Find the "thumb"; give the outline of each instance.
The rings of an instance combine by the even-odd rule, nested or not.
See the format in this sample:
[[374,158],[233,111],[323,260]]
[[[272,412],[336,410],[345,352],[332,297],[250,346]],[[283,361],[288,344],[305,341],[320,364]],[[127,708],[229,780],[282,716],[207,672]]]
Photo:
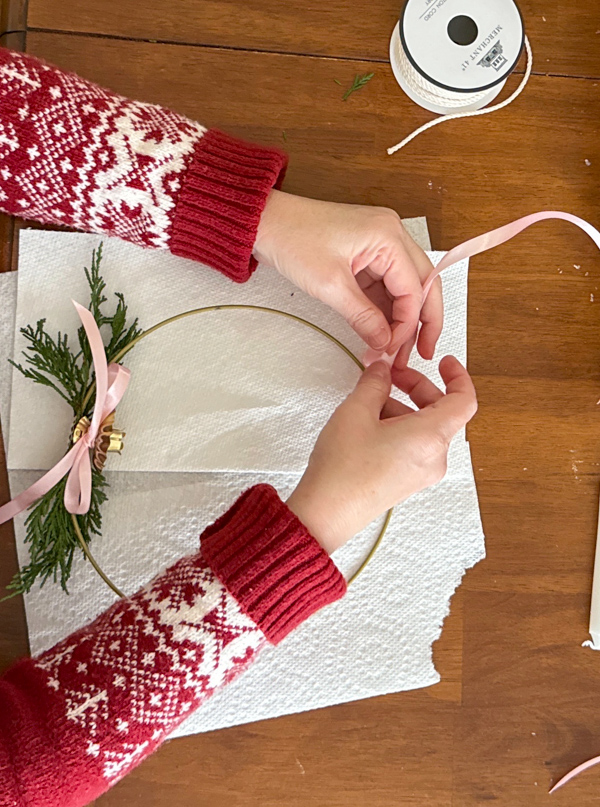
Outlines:
[[374,350],[382,352],[387,348],[391,340],[392,334],[391,329],[383,313],[362,291],[353,278],[351,284],[337,289],[333,305],[360,337]]
[[377,361],[368,367],[363,373],[349,399],[364,406],[369,409],[378,419],[383,408],[387,402],[391,391],[391,371],[389,365],[382,361]]

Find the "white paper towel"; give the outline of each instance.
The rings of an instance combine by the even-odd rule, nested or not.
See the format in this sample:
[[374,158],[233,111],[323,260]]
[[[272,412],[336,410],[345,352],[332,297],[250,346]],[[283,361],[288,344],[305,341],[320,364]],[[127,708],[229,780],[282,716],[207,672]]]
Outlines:
[[[440,485],[421,493],[399,507],[378,553],[341,602],[319,612],[277,647],[267,649],[249,671],[190,717],[174,734],[180,736],[369,697],[427,686],[440,680],[432,662],[431,645],[439,637],[452,595],[464,572],[485,555],[475,487],[468,473],[468,444],[458,440],[453,444],[450,473]],[[109,500],[104,507],[103,535],[91,545],[96,558],[115,583],[132,592],[159,570],[198,546],[198,533],[256,479],[247,474],[177,473],[107,473],[111,487]],[[108,607],[115,597],[80,555],[74,561],[70,596],[48,585],[25,596],[32,654],[44,650]],[[382,524],[375,523],[333,557],[347,575],[363,558]],[[275,486],[283,497],[289,496],[297,481],[297,475],[270,474],[262,477]],[[19,489],[36,479],[36,471],[10,471],[11,486]],[[23,516],[16,523],[19,559],[25,563]]]
[[[198,323],[193,337],[209,348],[189,350],[180,366],[194,369],[193,379],[201,379],[191,391],[189,377],[181,377],[181,386],[171,383],[170,403],[187,422],[187,443],[201,439],[198,429],[210,430],[200,450],[180,456],[160,443],[151,457],[127,437],[128,464],[107,472],[111,494],[103,509],[103,535],[91,546],[99,562],[118,585],[131,592],[168,564],[197,546],[199,532],[225,509],[241,491],[257,481],[270,481],[285,498],[293,489],[326,410],[353,385],[357,373],[348,359],[307,330],[274,317],[250,330],[254,340],[251,371],[240,361],[234,374],[224,372],[236,358],[241,339],[246,354],[250,324],[230,321],[230,332],[198,317],[186,321]],[[366,697],[430,685],[440,679],[432,663],[431,644],[439,635],[451,596],[464,571],[484,556],[484,546],[468,444],[460,438],[452,443],[446,480],[402,505],[391,524],[382,549],[342,602],[319,613],[275,649],[268,649],[248,673],[215,697],[176,731],[178,736]],[[105,239],[104,277],[124,294],[145,325],[191,306],[236,301],[286,308],[327,328],[358,352],[364,348],[336,315],[261,268],[249,285],[238,287],[193,263]],[[44,311],[51,320],[60,305],[57,285],[66,296],[84,291],[75,281],[98,239],[89,235],[30,232],[21,235],[18,325],[35,321]],[[25,597],[32,653],[42,651],[103,610],[115,597],[80,556],[75,560],[69,598],[51,584]],[[49,412],[39,394],[46,391],[29,383],[20,389],[17,374],[12,408],[10,482],[14,495],[40,475],[29,468],[42,468],[58,458],[47,453],[42,463],[34,452],[35,441],[16,441],[20,413],[33,399],[38,416],[43,405],[50,424],[60,409]],[[466,264],[445,274],[446,325],[440,353],[452,352],[464,361],[466,349]],[[345,574],[357,567],[381,526],[375,523],[335,556]],[[237,417],[235,440],[230,440],[216,401],[212,410],[202,398],[207,387],[222,398],[231,395],[228,418]],[[155,368],[163,333],[148,345],[147,356],[128,363],[139,378],[150,358]],[[146,407],[160,434],[160,411],[149,399],[135,403],[132,389],[131,425]],[[270,394],[283,384],[286,396],[273,400],[256,381],[266,367],[271,374]],[[27,562],[22,515],[15,524],[20,562]],[[259,359],[266,350],[281,359],[291,351],[293,360],[277,375],[277,363]],[[163,353],[159,365],[167,374],[169,362],[179,360],[171,339],[171,352]],[[305,390],[295,382],[299,375],[310,391],[301,408],[294,399]],[[224,345],[228,345],[227,361],[217,360]],[[301,421],[304,440],[290,440],[290,434],[297,438]],[[253,439],[257,428],[268,447]],[[54,451],[64,447],[64,430]],[[198,423],[197,409],[208,419]],[[64,313],[76,325],[68,306]],[[54,325],[66,329],[61,318]]]
[[[132,372],[130,387],[118,410],[118,427],[128,432],[126,451],[110,468],[116,471],[208,471],[227,470],[300,472],[304,468],[315,440],[331,413],[356,383],[360,371],[335,345],[321,335],[293,321],[262,312],[219,311],[183,319],[155,333],[136,346],[125,362]],[[109,289],[121,291],[145,328],[190,308],[231,303],[265,305],[294,313],[328,330],[360,357],[365,346],[340,316],[298,290],[276,272],[263,268],[244,286],[234,286],[227,279],[196,264],[163,253],[146,251],[119,240],[106,240],[102,272]],[[53,232],[51,250],[45,231],[28,231],[21,236],[17,328],[44,317],[48,331],[75,333],[79,323],[70,298],[87,304],[88,297],[83,269],[101,238],[91,235]],[[71,410],[52,389],[38,387],[35,396],[31,394],[31,382],[15,372],[13,377],[9,469],[47,469],[57,462],[64,449],[64,437],[71,427]],[[451,353],[466,361],[466,303],[467,261],[446,270],[446,325],[436,355]],[[435,363],[414,362],[439,380]],[[25,345],[22,335],[16,334],[15,351]]]

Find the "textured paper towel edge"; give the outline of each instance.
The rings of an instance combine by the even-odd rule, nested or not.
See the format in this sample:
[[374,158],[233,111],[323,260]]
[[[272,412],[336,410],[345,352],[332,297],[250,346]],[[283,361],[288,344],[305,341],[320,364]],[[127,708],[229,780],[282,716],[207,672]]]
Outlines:
[[[200,729],[197,727],[193,727],[190,725],[186,730],[187,722],[182,726],[175,732],[173,736],[177,736],[189,733],[193,730],[195,732],[201,730],[205,731],[210,730],[214,727],[208,726]],[[466,571],[471,566],[466,566],[462,573],[460,575],[456,582],[454,589],[455,591]],[[446,613],[444,617],[449,613],[450,607],[450,603],[451,595],[448,599],[446,603]],[[435,683],[439,678],[438,673],[430,683]],[[427,243],[422,243],[423,248],[430,248],[430,245]],[[441,633],[443,621],[443,618],[439,626],[439,632]],[[309,708],[322,708],[319,706],[315,706],[314,704]],[[336,700],[336,702],[343,702],[339,697]],[[13,307],[12,315],[14,323],[14,309]],[[273,717],[277,715],[274,713],[268,716]],[[374,696],[382,693],[374,693],[373,697]],[[407,230],[411,231],[409,226],[407,226]],[[287,711],[286,714],[292,713],[291,711]],[[4,346],[0,344],[0,350]],[[330,704],[324,703],[323,706],[329,705]],[[16,292],[16,282],[15,284],[15,294]],[[425,686],[430,684],[421,684]],[[431,652],[431,645],[430,644],[430,654]],[[222,726],[227,724],[221,723]],[[368,697],[363,695],[360,697]],[[353,699],[352,695],[349,699]],[[249,718],[250,721],[254,718]],[[414,232],[412,232],[413,236],[414,238]],[[265,717],[260,719],[266,719]],[[0,402],[0,406],[2,405]],[[237,722],[239,723],[239,719]]]

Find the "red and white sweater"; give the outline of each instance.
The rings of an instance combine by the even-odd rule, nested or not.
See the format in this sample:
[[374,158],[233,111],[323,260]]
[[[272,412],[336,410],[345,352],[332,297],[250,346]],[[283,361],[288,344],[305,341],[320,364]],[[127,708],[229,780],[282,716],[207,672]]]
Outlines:
[[[95,799],[151,753],[178,724],[214,692],[242,672],[267,642],[276,643],[316,610],[342,597],[347,586],[336,566],[270,486],[260,484],[243,494],[228,512],[202,534],[200,551],[179,561],[133,596],[117,602],[97,619],[37,658],[18,661],[0,680],[0,807],[79,807]],[[248,279],[255,267],[252,251],[260,216],[270,190],[281,182],[287,159],[277,151],[245,143],[199,125],[166,109],[125,99],[31,57],[0,49],[0,209],[11,214],[118,236],[147,247],[161,248],[206,263],[239,283]]]

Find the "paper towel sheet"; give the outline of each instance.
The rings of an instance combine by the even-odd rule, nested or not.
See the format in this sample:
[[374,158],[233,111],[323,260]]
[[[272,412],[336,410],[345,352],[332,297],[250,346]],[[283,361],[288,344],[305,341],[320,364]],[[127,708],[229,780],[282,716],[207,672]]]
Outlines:
[[[468,473],[468,444],[459,440],[453,444],[450,475],[435,488],[422,492],[398,508],[377,556],[352,586],[345,600],[316,614],[276,648],[268,648],[246,674],[209,701],[176,731],[175,736],[200,732],[359,699],[431,685],[440,680],[432,661],[431,644],[439,637],[451,596],[465,571],[485,555],[475,487]],[[235,473],[108,473],[111,494],[104,508],[103,535],[91,545],[96,559],[112,579],[130,593],[166,566],[198,547],[198,534],[233,502],[236,496],[257,480],[252,475]],[[48,585],[25,596],[32,654],[44,650],[96,616],[116,599],[81,556],[76,556],[68,598],[56,586]],[[347,575],[357,567],[382,525],[376,522],[333,557]],[[269,474],[265,478],[286,498],[297,484],[298,475]],[[11,487],[19,489],[35,481],[36,471],[10,471]],[[22,515],[15,523],[20,563],[27,562]]]
[[[12,369],[8,362],[13,356],[15,333],[17,301],[17,272],[12,272],[0,273],[0,420],[5,448],[8,446],[8,439],[11,401]],[[425,217],[416,217],[402,220],[404,227],[416,242],[423,250],[431,251],[431,244]],[[30,231],[22,229],[23,238],[28,239]],[[36,266],[31,266],[35,278]],[[86,263],[89,259],[89,253],[85,258]],[[22,357],[17,357],[20,362]],[[261,266],[260,272],[264,271]]]
[[[216,696],[177,730],[177,736],[432,684],[440,679],[432,663],[431,644],[439,636],[452,594],[465,570],[484,557],[484,543],[468,445],[463,436],[452,443],[446,480],[399,507],[379,554],[351,589],[344,601],[320,612],[276,648],[268,648],[251,670]],[[99,562],[118,585],[131,592],[183,554],[197,548],[200,530],[223,512],[241,491],[258,481],[269,481],[285,497],[295,488],[304,454],[297,450],[291,462],[277,467],[282,458],[281,444],[269,453],[234,452],[230,469],[216,473],[211,465],[225,464],[198,453],[180,463],[156,449],[152,474],[144,468],[149,459],[139,452],[129,461],[134,470],[109,470],[110,498],[103,508],[103,535],[91,546]],[[133,309],[145,319],[148,301],[162,300],[159,319],[188,307],[182,297],[195,296],[190,306],[226,301],[237,301],[286,308],[329,329],[359,352],[363,347],[337,316],[261,268],[247,287],[237,287],[194,264],[160,253],[158,263],[149,266],[146,258],[158,255],[126,245],[114,272]],[[81,556],[75,559],[69,597],[50,584],[24,597],[32,652],[41,652],[105,609],[115,597]],[[47,234],[22,232],[17,325],[34,321],[65,268],[75,279],[99,238],[74,234]],[[266,339],[256,341],[256,350],[279,349],[270,336],[285,333],[299,359],[275,380],[283,384],[309,354],[315,375],[306,405],[318,409],[319,383],[330,404],[348,390],[336,381],[339,372],[344,384],[354,384],[353,366],[342,371],[343,354],[309,338],[313,335],[300,325],[298,333],[278,330],[287,321],[274,319],[256,328]],[[446,325],[441,353],[452,352],[464,361],[466,350],[466,264],[445,274]],[[240,415],[238,441],[267,422],[270,444],[286,436],[281,411],[293,403],[294,385],[287,385],[288,399],[268,403],[263,421],[246,401],[234,400],[232,412],[254,411],[255,417],[245,423]],[[375,523],[334,557],[346,574],[357,568],[381,526]],[[8,474],[13,495],[40,476],[35,470],[15,469]],[[198,404],[207,382],[218,383],[224,367],[208,362],[213,377],[202,376],[193,399]],[[32,461],[31,467],[44,467],[27,444],[20,443],[12,461]],[[241,379],[233,377],[234,393],[244,396],[263,364]],[[20,562],[27,562],[22,515],[14,521]],[[33,395],[19,387],[15,373],[14,418]],[[209,342],[213,328],[208,320],[195,336],[217,352],[222,345]],[[305,453],[319,428],[307,418],[302,425],[311,433],[302,444]],[[120,244],[105,238],[106,267]],[[45,272],[49,253],[62,256],[51,271]],[[35,387],[35,408],[39,416],[43,388]],[[198,375],[206,366],[204,352],[198,352]],[[214,419],[207,428],[222,428],[222,417]],[[12,421],[10,443],[19,432]],[[229,341],[246,338],[244,329]],[[254,466],[265,469],[259,474],[247,472]],[[136,283],[144,291],[134,300]],[[0,338],[0,355],[8,350]],[[72,294],[81,293],[74,280]],[[160,361],[174,360],[173,352]]]
[[[216,471],[220,470],[301,472],[317,437],[332,412],[354,386],[360,371],[340,349],[321,335],[293,321],[262,312],[219,311],[183,319],[155,333],[135,347],[125,362],[132,372],[131,384],[118,410],[118,427],[127,431],[127,449],[111,467],[116,471]],[[340,316],[297,289],[275,271],[261,268],[247,284],[237,286],[213,271],[168,254],[148,251],[115,239],[104,239],[103,275],[109,290],[121,291],[145,328],[190,308],[231,303],[262,305],[289,311],[327,329],[360,357],[366,347]],[[75,333],[79,322],[70,298],[87,304],[88,297],[83,269],[101,238],[93,235],[28,231],[21,234],[17,328],[45,317],[47,331]],[[32,396],[30,380],[13,373],[9,469],[48,469],[63,455],[65,435],[71,427],[71,409],[52,389],[38,387]],[[466,361],[467,261],[448,269],[444,274],[446,321],[436,356],[451,353]],[[414,364],[438,381],[437,365],[415,359]],[[16,334],[15,351],[25,345],[22,335]]]

